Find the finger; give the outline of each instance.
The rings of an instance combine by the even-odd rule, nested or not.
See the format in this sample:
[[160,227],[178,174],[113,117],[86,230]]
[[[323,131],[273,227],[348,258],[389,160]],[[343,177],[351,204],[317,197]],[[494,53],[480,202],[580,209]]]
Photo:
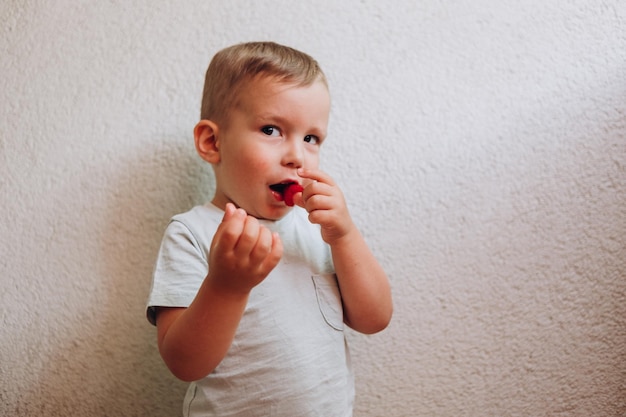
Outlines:
[[302,199],[303,199],[304,207],[309,213],[314,210],[327,209],[331,209],[337,206],[339,200],[341,201],[340,191],[335,187],[318,182],[308,186],[303,192]]
[[261,226],[259,230],[258,237],[255,244],[250,256],[251,261],[255,264],[261,264],[271,251],[272,247],[272,233],[267,227]]
[[306,186],[303,191],[303,197],[306,202],[309,198],[314,195],[320,195],[331,196],[338,193],[338,188],[334,185],[321,182],[315,182]]
[[224,212],[225,212],[223,217],[222,222],[226,221],[230,218],[231,218],[235,211],[236,211],[236,207],[231,203],[227,203],[225,207]]
[[309,213],[318,210],[332,210],[336,208],[337,204],[336,202],[337,200],[331,196],[320,194],[313,194],[305,200],[305,208]]
[[249,256],[256,244],[259,236],[260,226],[261,228],[259,221],[255,218],[251,216],[246,216],[243,228],[236,244],[235,251],[238,256],[245,257]]
[[314,224],[324,225],[328,225],[333,224],[338,222],[336,218],[336,214],[331,210],[318,209],[309,212],[309,216],[308,217],[310,222]]
[[298,170],[298,174],[300,177],[328,184],[334,186],[335,184],[331,176],[321,170],[317,169],[308,169],[302,168]]
[[300,207],[305,208],[305,202],[303,194],[303,192],[299,192],[295,194],[294,194],[293,198],[294,204]]
[[271,236],[272,236],[272,243],[270,252],[265,258],[262,264],[262,268],[269,273],[279,262],[282,256],[283,252],[283,246],[282,241],[278,233],[274,232]]
[[213,239],[212,244],[213,250],[222,250],[220,251],[230,250],[234,248],[243,230],[247,213],[242,209],[237,209],[232,205],[227,205],[222,222],[218,227]]

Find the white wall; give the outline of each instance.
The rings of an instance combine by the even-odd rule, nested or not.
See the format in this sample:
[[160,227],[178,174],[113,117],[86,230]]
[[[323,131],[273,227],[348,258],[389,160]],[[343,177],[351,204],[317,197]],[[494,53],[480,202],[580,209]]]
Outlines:
[[353,213],[393,282],[396,310],[391,328],[373,337],[350,334],[358,379],[357,416],[625,416],[626,404],[626,2],[590,0],[363,1],[132,1],[11,0],[0,3],[0,316],[0,414],[8,416],[178,416],[185,386],[169,375],[157,354],[154,330],[143,317],[153,261],[167,218],[211,197],[212,173],[194,154],[191,133],[198,116],[204,71],[213,53],[225,46],[245,40],[274,40],[300,48],[318,58],[330,78],[333,100],[331,135],[323,155],[325,168],[343,185]]

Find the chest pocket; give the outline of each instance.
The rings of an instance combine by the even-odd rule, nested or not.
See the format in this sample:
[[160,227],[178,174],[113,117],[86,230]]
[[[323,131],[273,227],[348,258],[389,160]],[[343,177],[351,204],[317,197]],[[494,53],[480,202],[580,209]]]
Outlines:
[[334,274],[323,274],[312,276],[319,308],[322,315],[327,324],[336,330],[343,331],[344,327],[343,318],[343,311],[341,297],[338,285]]

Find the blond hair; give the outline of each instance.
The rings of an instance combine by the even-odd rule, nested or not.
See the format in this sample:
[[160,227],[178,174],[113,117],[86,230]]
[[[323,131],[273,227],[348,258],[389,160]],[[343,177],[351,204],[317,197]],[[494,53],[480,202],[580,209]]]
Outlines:
[[206,72],[201,108],[201,119],[217,121],[223,121],[227,112],[235,105],[240,92],[245,84],[258,76],[267,76],[275,78],[279,82],[292,83],[302,86],[307,86],[317,81],[321,81],[327,86],[326,78],[317,61],[307,54],[292,48],[272,42],[249,42],[234,45],[221,50],[213,58]]

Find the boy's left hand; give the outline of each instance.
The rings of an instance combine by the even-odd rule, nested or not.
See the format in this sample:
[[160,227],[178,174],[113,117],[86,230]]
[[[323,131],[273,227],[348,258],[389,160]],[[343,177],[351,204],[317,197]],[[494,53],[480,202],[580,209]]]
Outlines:
[[297,194],[294,198],[295,204],[306,209],[309,214],[309,222],[320,225],[322,237],[325,242],[331,245],[350,233],[356,229],[349,214],[344,196],[341,190],[329,175],[320,170],[298,169],[298,175],[302,178],[310,180],[301,194]]
[[353,329],[359,332],[370,334],[380,331],[388,325],[393,309],[390,286],[384,271],[373,255],[351,218],[342,192],[329,175],[319,170],[309,170],[299,169],[298,173],[306,185],[303,192],[294,195],[294,202],[307,210],[311,222],[320,225],[323,240],[330,245],[336,276],[340,285],[344,316],[344,322]]

